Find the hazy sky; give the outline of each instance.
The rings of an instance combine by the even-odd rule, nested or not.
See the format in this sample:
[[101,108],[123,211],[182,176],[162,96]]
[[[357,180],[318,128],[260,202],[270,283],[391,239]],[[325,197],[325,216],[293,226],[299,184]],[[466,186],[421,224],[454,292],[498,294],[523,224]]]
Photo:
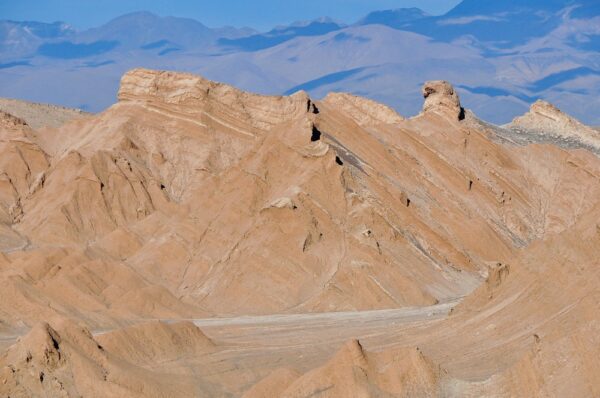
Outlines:
[[442,14],[461,1],[459,0],[2,0],[1,0],[0,1],[0,19],[27,20],[50,22],[60,20],[81,28],[97,26],[115,17],[128,12],[146,10],[161,15],[183,16],[196,19],[211,27],[228,25],[241,26],[249,26],[264,30],[278,24],[283,24],[299,20],[312,19],[321,16],[328,16],[346,22],[353,22],[371,11],[405,7],[418,7],[433,14]]

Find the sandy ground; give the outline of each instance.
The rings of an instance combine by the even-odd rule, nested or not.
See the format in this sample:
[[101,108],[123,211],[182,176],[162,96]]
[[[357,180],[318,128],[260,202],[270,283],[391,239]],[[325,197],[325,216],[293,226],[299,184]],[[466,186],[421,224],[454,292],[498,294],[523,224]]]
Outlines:
[[[456,300],[428,307],[386,310],[308,314],[279,315],[200,319],[191,320],[209,337],[217,344],[218,350],[202,356],[179,358],[170,361],[173,365],[208,370],[201,372],[206,379],[225,383],[231,391],[241,393],[276,369],[289,368],[300,372],[304,372],[321,365],[338,350],[345,342],[357,338],[368,351],[376,351],[415,342],[415,336],[439,322],[446,319],[451,309],[458,304],[460,300]],[[169,368],[170,363],[155,363],[155,370]],[[164,320],[172,323],[178,320]],[[99,331],[97,335],[108,331]]]
[[[446,318],[450,310],[459,303],[460,299],[434,305],[435,306],[366,311],[272,315],[260,316],[245,316],[225,318],[183,319],[150,319],[146,321],[160,321],[170,323],[185,321],[191,321],[203,331],[210,338],[225,349],[214,355],[219,356],[243,357],[250,360],[293,351],[305,351],[317,347],[316,353],[336,351],[340,344],[350,339],[358,339],[365,340],[371,349],[383,348],[392,335],[397,333],[401,330],[418,328]],[[19,337],[26,335],[26,330],[21,334],[0,334],[0,351],[14,343]],[[307,360],[314,359],[322,360],[321,356],[312,359],[310,355],[303,355],[296,364],[300,365]],[[94,336],[99,336],[117,329],[92,331]]]
[[[353,339],[359,339],[364,347],[372,351],[382,350],[394,346],[401,346],[409,340],[414,343],[414,337],[447,317],[452,308],[459,303],[460,299],[426,307],[409,307],[400,309],[346,312],[311,313],[258,316],[245,316],[224,318],[188,319],[150,319],[146,321],[160,321],[173,324],[182,321],[191,321],[203,331],[216,345],[216,349],[199,355],[184,355],[149,364],[147,368],[160,372],[185,373],[187,369],[198,369],[206,381],[227,385],[229,390],[238,395],[275,370],[284,367],[304,372],[322,364],[346,342]],[[10,334],[0,335],[0,350],[4,350],[26,334],[25,330],[22,335]],[[118,329],[93,330],[95,338]]]
[[373,349],[377,347],[376,338],[405,327],[413,327],[445,318],[449,312],[460,301],[456,300],[434,306],[385,310],[307,314],[248,316],[229,318],[216,318],[191,320],[211,338],[222,343],[238,346],[243,350],[254,351],[262,348],[272,350],[307,347],[335,345],[353,338],[372,340]]

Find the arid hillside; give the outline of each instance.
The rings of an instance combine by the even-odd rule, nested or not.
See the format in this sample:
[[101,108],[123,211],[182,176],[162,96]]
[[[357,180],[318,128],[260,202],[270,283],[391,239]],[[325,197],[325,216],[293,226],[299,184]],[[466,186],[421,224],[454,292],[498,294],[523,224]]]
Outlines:
[[89,114],[78,109],[73,109],[52,105],[35,103],[13,99],[0,98],[0,111],[7,113],[22,119],[31,127],[35,129],[39,129],[45,127],[51,127],[55,128],[60,126],[73,119],[82,118],[89,115]]
[[301,91],[285,98],[255,95],[190,74],[135,69],[123,76],[116,105],[97,115],[46,114],[41,129],[39,108],[22,115],[7,110],[0,113],[0,334],[0,396],[193,397],[466,397],[599,396],[600,270],[598,260],[600,244],[600,134],[545,102],[534,103],[529,113],[505,126],[487,124],[463,106],[453,87],[442,80],[423,85],[424,110],[408,120],[385,105],[348,94],[334,93],[317,102]]

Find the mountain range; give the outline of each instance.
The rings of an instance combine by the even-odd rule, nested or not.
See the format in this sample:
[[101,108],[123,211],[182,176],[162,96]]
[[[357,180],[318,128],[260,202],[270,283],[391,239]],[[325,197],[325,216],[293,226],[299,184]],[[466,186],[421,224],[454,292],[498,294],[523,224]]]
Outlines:
[[52,103],[97,112],[113,103],[121,74],[138,66],[192,72],[262,94],[280,94],[303,90],[319,99],[330,91],[342,91],[364,96],[386,103],[407,117],[418,112],[414,100],[424,80],[445,79],[454,82],[466,106],[491,123],[506,123],[526,110],[537,99],[548,100],[589,124],[599,125],[600,87],[600,5],[594,0],[520,0],[486,1],[466,0],[444,15],[432,16],[417,8],[376,11],[353,23],[348,24],[326,18],[280,26],[264,33],[248,28],[210,28],[192,19],[156,16],[145,11],[121,16],[100,27],[80,31],[63,22],[0,21],[0,96]]
[[347,93],[331,93],[319,101],[300,91],[288,96],[262,96],[192,74],[138,68],[122,76],[117,101],[104,112],[93,114],[52,106],[0,99],[0,397],[205,398],[432,398],[599,397],[600,387],[600,262],[600,133],[546,102],[537,100],[528,111],[505,127],[488,124],[464,107],[452,84],[442,81],[426,82],[415,101],[422,104],[419,115],[406,119],[386,105]]

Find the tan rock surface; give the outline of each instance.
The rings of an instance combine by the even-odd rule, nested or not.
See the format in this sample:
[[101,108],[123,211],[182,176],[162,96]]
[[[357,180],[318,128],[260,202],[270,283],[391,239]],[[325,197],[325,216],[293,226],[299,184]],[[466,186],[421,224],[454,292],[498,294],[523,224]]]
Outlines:
[[449,82],[443,81],[429,81],[424,84],[423,89],[423,96],[425,100],[423,107],[423,113],[432,112],[438,112],[447,114],[454,118],[461,120],[464,118],[464,110],[462,109],[459,97],[454,88]]
[[387,124],[399,123],[405,119],[391,108],[387,106],[365,98],[346,93],[329,93],[323,102],[331,104],[349,116],[359,124],[364,127],[375,126],[382,123]]
[[[446,82],[426,82],[424,112],[406,120],[381,104],[340,93],[314,103],[303,91],[287,98],[254,95],[194,75],[136,69],[123,76],[118,103],[100,114],[77,119],[56,128],[37,129],[6,113],[0,114],[0,348],[0,394],[15,396],[243,396],[305,396],[315,393],[330,397],[479,396],[563,396],[570,386],[581,397],[596,396],[598,302],[598,252],[600,245],[600,159],[590,151],[570,149],[569,141],[551,140],[530,144],[501,137],[508,129],[485,127],[470,116],[467,121],[455,90]],[[560,115],[560,134],[580,134],[586,127]]]
[[427,361],[418,349],[407,349],[394,352],[386,352],[374,354],[365,353],[360,343],[356,340],[350,340],[325,365],[304,375],[289,386],[280,396],[285,397],[302,397],[319,395],[325,397],[382,397],[386,396],[403,397],[419,397],[436,396],[440,394],[438,385],[439,371]]
[[[103,397],[109,396],[126,397],[157,397],[176,396],[189,397],[207,393],[194,386],[191,378],[159,373],[130,363],[120,357],[115,357],[94,339],[88,330],[79,327],[67,321],[58,321],[59,328],[55,329],[47,323],[38,324],[24,337],[9,349],[0,360],[2,367],[0,371],[0,395],[5,396],[23,397],[38,396],[65,397],[78,396]],[[169,343],[165,346],[159,336],[153,337],[153,349],[169,351],[169,356],[173,353]],[[163,330],[181,339],[186,339],[187,333],[181,331],[181,327],[170,330],[166,326]],[[108,338],[114,350],[122,354],[127,352],[129,342],[122,346]],[[169,359],[158,355],[151,357],[157,361]]]
[[537,100],[531,107],[528,113],[522,116],[516,118],[507,126],[514,129],[529,131],[551,139],[557,139],[578,141],[600,152],[600,131],[591,127],[585,125],[561,111],[553,105],[541,100]]
[[89,114],[78,109],[73,109],[47,104],[42,104],[13,99],[0,98],[0,111],[11,114],[27,122],[27,124],[36,129],[44,127],[59,127],[69,121],[89,116]]
[[262,398],[277,397],[282,395],[294,381],[298,380],[301,375],[297,372],[293,370],[285,368],[281,368],[274,371],[255,385],[243,395],[243,398]]

